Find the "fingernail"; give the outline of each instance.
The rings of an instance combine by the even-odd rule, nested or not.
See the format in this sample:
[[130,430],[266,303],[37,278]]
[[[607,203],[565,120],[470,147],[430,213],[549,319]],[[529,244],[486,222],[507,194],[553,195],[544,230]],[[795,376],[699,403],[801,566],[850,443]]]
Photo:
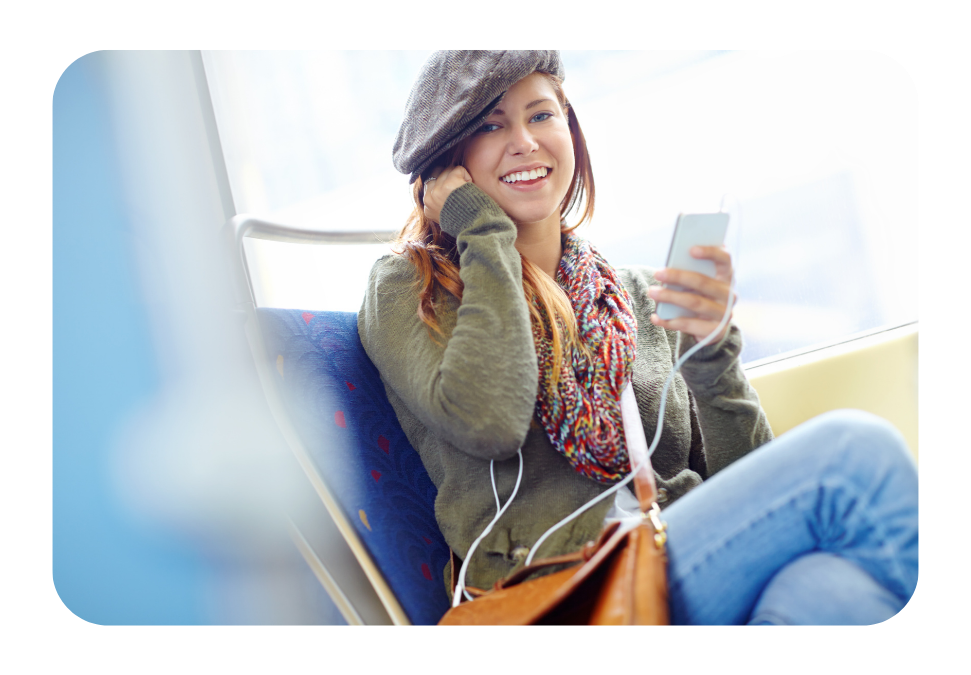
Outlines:
[[694,256],[698,256],[703,255],[703,252],[701,248],[697,246],[694,246],[690,248],[690,254]]
[[654,276],[657,280],[662,281],[666,281],[666,270],[662,268],[654,272]]

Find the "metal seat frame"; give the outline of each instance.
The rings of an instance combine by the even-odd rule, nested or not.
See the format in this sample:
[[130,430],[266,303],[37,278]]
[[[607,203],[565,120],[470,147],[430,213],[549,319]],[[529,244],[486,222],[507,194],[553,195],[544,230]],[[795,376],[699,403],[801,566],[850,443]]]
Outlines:
[[224,233],[231,251],[237,291],[237,312],[244,314],[244,329],[271,412],[293,454],[323,506],[317,517],[329,520],[320,524],[329,535],[326,546],[313,546],[305,533],[292,518],[287,525],[292,540],[348,624],[410,624],[408,617],[327,484],[327,477],[320,474],[288,415],[267,361],[264,341],[256,315],[257,304],[252,275],[244,244],[247,238],[302,244],[329,245],[354,245],[392,242],[398,233],[394,231],[343,231],[321,230],[269,222],[247,214],[239,214],[225,224]]

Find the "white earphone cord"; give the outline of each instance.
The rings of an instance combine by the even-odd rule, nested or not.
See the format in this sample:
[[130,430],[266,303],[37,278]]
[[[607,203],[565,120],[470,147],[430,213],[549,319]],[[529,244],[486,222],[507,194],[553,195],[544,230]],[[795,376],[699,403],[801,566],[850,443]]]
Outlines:
[[[719,334],[727,324],[734,304],[735,276],[734,272],[730,284],[728,301],[723,317],[715,329],[681,356],[676,362],[668,376],[662,389],[656,432],[647,452],[647,459],[653,454],[659,442],[663,429],[663,421],[668,390],[676,374],[682,366],[692,355],[712,341],[715,335]],[[498,513],[471,546],[462,565],[458,581],[453,596],[453,607],[460,604],[462,593],[471,601],[472,597],[465,591],[465,577],[469,561],[475,549],[481,541],[491,530],[517,494],[523,474],[523,460],[521,447],[518,451],[519,459],[519,473],[514,490],[506,504],[499,508],[499,499],[494,476],[494,460],[490,462],[490,474]],[[610,488],[586,503],[547,530],[535,543],[525,561],[525,565],[529,566],[539,548],[551,534],[600,501],[613,494],[629,483],[641,468],[643,463],[632,465],[632,471],[623,479]],[[735,207],[735,215],[730,214],[730,222],[736,222],[734,256],[737,267],[740,233],[740,203],[732,196]],[[731,196],[727,194],[722,197],[719,212],[725,212],[725,202]]]

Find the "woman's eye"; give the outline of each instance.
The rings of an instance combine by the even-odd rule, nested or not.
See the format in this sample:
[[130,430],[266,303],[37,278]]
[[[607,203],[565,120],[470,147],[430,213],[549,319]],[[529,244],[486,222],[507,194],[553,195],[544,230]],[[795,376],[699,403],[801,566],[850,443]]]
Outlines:
[[[495,131],[500,128],[500,124],[491,123],[487,123],[478,128],[476,134],[487,134]],[[553,116],[553,114],[549,112],[541,112],[533,116],[530,120],[532,122],[541,122],[546,120]]]

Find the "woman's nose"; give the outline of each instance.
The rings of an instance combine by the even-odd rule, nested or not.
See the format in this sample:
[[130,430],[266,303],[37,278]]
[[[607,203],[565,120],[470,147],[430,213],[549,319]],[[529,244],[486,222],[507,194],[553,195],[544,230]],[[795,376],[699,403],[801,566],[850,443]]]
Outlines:
[[538,144],[534,136],[527,125],[514,125],[511,129],[511,135],[509,141],[509,152],[512,154],[527,154],[539,148]]

